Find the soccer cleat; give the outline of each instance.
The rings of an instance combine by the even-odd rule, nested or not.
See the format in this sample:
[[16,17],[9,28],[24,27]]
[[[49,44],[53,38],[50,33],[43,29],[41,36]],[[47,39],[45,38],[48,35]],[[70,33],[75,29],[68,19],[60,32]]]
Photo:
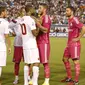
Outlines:
[[33,85],[33,83],[31,79],[28,84],[31,85]]
[[60,81],[62,82],[69,82],[73,81],[72,78],[66,78],[62,80]]
[[78,82],[74,81],[73,82],[74,84],[72,85],[79,85],[79,82],[77,81]]
[[14,80],[13,84],[15,85],[19,83],[19,81],[18,80]]
[[44,85],[49,85],[49,82],[48,84],[46,83],[41,84]]
[[71,81],[71,83],[70,81],[68,85],[79,85],[79,82],[73,81]]

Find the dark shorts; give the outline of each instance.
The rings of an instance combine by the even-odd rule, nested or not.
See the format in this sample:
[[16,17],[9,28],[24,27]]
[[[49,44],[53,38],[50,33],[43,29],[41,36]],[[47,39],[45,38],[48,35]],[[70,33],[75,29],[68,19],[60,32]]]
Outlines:
[[21,47],[14,46],[14,51],[13,62],[18,63],[20,63],[22,58],[23,58],[23,48]]

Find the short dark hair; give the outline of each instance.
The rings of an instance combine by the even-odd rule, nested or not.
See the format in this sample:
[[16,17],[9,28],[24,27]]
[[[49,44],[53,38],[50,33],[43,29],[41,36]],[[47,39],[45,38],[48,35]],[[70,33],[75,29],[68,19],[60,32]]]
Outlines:
[[1,13],[5,11],[6,9],[6,7],[4,6],[0,6],[0,16],[1,14]]
[[29,4],[25,6],[25,10],[27,14],[30,10],[31,9],[34,7],[30,4]]
[[48,9],[48,5],[45,3],[40,3],[38,4],[44,7],[44,8]]
[[69,6],[66,8],[70,8],[73,12],[74,14],[75,12],[75,8],[73,6]]

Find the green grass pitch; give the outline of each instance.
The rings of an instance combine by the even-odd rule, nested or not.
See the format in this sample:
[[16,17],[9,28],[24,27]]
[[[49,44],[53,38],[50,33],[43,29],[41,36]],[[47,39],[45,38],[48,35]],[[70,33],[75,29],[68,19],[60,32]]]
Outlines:
[[[51,44],[51,49],[50,62],[51,74],[50,85],[67,85],[67,83],[62,83],[59,81],[65,77],[65,71],[64,66],[62,60],[63,52],[66,45],[67,39],[68,38],[50,38]],[[1,80],[2,85],[13,85],[12,83],[14,79],[14,74],[13,72],[14,66],[13,67],[14,63],[12,62],[13,52],[13,38],[11,38],[12,42],[12,54],[10,55],[8,55],[7,60],[7,66],[5,67],[3,67],[2,79]],[[85,38],[82,38],[81,41],[82,46],[81,55],[81,61],[80,59],[81,67],[80,80],[79,85],[85,85]],[[20,66],[19,82],[20,83],[16,85],[23,85],[23,69],[24,63],[22,62]],[[44,81],[44,74],[43,67],[44,66],[40,65],[40,70],[39,81],[39,85],[43,85],[42,84]],[[74,79],[74,66],[72,62],[72,60],[70,61],[72,66],[72,71],[73,77]]]

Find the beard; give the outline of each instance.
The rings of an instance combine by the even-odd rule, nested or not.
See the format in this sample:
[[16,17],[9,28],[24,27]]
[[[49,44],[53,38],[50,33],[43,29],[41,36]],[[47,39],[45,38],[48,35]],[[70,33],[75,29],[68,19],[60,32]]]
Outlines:
[[66,15],[68,18],[72,16],[70,15]]

